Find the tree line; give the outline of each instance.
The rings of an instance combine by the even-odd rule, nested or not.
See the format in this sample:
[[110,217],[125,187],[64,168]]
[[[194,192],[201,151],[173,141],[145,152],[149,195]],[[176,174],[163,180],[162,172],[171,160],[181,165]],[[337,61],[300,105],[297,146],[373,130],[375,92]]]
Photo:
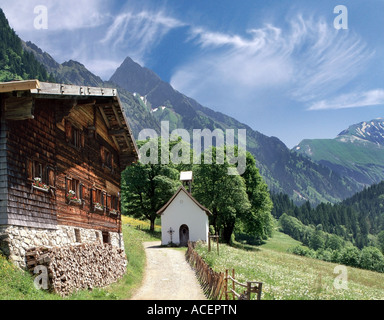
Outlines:
[[308,201],[300,206],[296,205],[286,194],[270,194],[274,204],[272,214],[279,222],[282,231],[302,243],[306,247],[298,246],[292,249],[293,253],[323,260],[380,272],[384,272],[384,181],[369,187],[340,203],[335,204],[323,203],[313,209]]
[[275,218],[279,219],[282,214],[285,213],[298,219],[305,225],[313,225],[314,226],[321,225],[324,231],[339,236],[345,240],[350,241],[356,246],[361,249],[374,244],[370,235],[373,235],[375,239],[380,232],[384,230],[384,182],[365,189],[361,192],[346,200],[338,204],[323,203],[313,208],[308,201],[300,206],[296,205],[286,194],[271,194],[274,205],[272,213]]
[[[321,225],[315,226],[307,226],[297,219],[284,213],[278,221],[283,232],[289,235],[296,240],[301,241],[304,246],[300,245],[290,249],[290,252],[302,256],[309,257],[326,261],[369,270],[379,272],[384,272],[384,241],[379,247],[371,246],[367,246],[361,249],[353,246],[351,242],[345,240],[337,235],[324,232]],[[384,239],[384,232],[380,232],[380,237]]]
[[23,49],[22,42],[15,32],[10,26],[1,8],[0,9],[0,81],[3,82],[15,80],[21,80],[36,79],[44,81],[54,82],[54,78],[48,73],[43,65],[38,62],[32,53]]

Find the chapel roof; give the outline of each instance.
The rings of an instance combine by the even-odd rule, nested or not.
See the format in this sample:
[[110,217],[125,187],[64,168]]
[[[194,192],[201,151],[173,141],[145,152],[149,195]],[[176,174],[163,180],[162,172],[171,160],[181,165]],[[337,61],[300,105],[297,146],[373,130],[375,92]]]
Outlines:
[[169,206],[181,192],[184,192],[193,202],[209,216],[213,215],[212,214],[209,210],[198,202],[183,186],[180,186],[179,188],[169,201],[157,212],[157,214],[162,215]]

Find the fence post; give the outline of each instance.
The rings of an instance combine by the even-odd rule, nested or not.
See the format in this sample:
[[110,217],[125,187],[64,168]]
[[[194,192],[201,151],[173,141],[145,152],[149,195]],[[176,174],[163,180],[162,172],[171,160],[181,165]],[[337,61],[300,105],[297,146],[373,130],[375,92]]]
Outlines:
[[257,299],[260,300],[261,300],[262,289],[263,285],[262,283],[259,283],[258,289],[260,290],[258,290]]
[[225,291],[225,300],[228,301],[228,270],[226,270],[225,277],[225,289],[224,287]]
[[[235,280],[234,282],[235,276],[235,269],[233,269],[232,272],[232,287],[234,293],[236,291],[235,288],[236,290],[235,285]],[[235,300],[235,294],[233,294],[233,300]]]
[[251,300],[251,292],[252,284],[251,282],[247,282],[247,292],[246,296],[247,300]]
[[217,244],[217,249],[218,255],[220,255],[219,250],[219,236],[216,232],[216,238],[217,236],[216,240]]
[[209,232],[208,239],[208,252],[211,252],[211,235]]

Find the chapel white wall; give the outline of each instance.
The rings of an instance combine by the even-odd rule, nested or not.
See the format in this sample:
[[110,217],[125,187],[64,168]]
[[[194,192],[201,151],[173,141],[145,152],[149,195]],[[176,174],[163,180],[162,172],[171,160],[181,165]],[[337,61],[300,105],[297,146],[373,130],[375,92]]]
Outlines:
[[161,219],[162,221],[162,245],[167,245],[171,242],[171,238],[168,232],[171,228],[175,231],[172,237],[172,242],[178,245],[180,244],[179,233],[180,227],[186,224],[189,228],[189,238],[192,242],[201,240],[204,241],[208,241],[209,223],[207,213],[195,204],[184,192],[180,192],[164,212]]

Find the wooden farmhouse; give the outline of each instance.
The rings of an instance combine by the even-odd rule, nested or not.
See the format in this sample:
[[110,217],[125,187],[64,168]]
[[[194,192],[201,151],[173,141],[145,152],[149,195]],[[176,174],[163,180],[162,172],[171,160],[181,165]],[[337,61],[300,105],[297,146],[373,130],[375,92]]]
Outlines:
[[138,150],[116,90],[108,88],[96,88],[40,82],[36,80],[0,83],[0,250],[22,267],[26,264],[25,253],[30,247],[47,246],[60,246],[79,243],[109,243],[123,250],[120,205],[120,187],[121,173],[126,167],[138,160]]
[[162,245],[168,245],[172,244],[182,246],[187,246],[188,241],[196,242],[197,241],[208,241],[209,229],[209,221],[208,217],[212,214],[209,210],[203,206],[195,199],[191,195],[183,186],[181,186],[174,195],[164,207],[157,212],[161,216],[162,236]]

